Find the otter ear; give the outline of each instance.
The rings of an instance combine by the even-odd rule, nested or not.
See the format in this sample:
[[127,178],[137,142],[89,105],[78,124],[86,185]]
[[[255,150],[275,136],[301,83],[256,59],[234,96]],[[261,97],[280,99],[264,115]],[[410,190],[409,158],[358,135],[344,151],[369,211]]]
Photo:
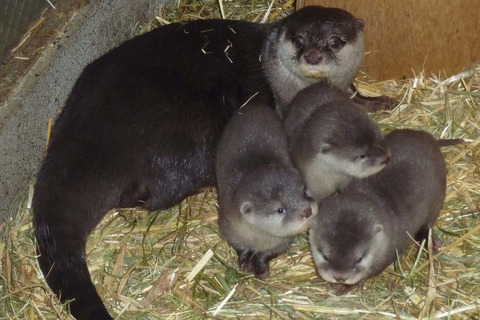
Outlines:
[[252,202],[246,201],[242,203],[240,207],[240,211],[242,215],[250,214],[252,212],[253,208]]
[[383,231],[383,225],[379,224],[377,224],[373,226],[373,234],[376,234],[382,231]]
[[325,143],[323,144],[322,144],[320,148],[320,152],[324,154],[330,152],[331,148],[332,150],[332,145],[328,144],[329,143]]
[[364,30],[365,22],[361,19],[356,19],[354,22],[354,28],[358,31],[362,31]]

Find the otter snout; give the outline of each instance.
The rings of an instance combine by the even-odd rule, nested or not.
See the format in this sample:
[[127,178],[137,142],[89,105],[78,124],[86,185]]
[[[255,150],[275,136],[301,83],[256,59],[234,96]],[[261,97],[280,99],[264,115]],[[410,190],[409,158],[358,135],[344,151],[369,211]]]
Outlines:
[[320,50],[314,49],[310,49],[304,54],[304,58],[307,63],[311,65],[316,65],[320,63],[323,59],[323,56],[321,52],[318,51]]
[[337,284],[338,283],[345,283],[347,279],[346,278],[345,276],[341,275],[334,275],[333,277]]

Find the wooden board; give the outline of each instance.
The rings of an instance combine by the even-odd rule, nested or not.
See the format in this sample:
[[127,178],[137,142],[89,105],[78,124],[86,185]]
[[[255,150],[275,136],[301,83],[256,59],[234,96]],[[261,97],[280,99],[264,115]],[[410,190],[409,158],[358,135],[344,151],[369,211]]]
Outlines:
[[480,0],[357,0],[353,1],[343,0],[297,0],[297,8],[309,5],[318,5],[342,8],[365,20],[365,44],[366,54],[362,71],[366,72],[370,78],[378,80],[410,78],[424,69],[426,75],[437,74],[444,71],[448,76],[457,73],[470,66],[474,61],[480,61]]

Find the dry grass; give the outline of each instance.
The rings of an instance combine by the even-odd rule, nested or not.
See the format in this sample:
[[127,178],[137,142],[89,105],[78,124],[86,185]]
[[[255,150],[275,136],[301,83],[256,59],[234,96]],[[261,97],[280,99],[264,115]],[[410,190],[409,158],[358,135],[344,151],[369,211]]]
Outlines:
[[[271,262],[271,277],[264,283],[237,269],[235,252],[220,238],[216,221],[217,203],[214,189],[185,200],[182,204],[167,211],[149,213],[141,210],[112,211],[92,233],[87,246],[88,264],[95,283],[109,310],[120,319],[201,319],[208,317],[247,319],[255,318],[264,319],[420,319],[428,317],[442,319],[480,319],[480,179],[479,175],[480,153],[480,66],[474,66],[464,73],[450,78],[444,75],[422,76],[400,82],[390,81],[379,83],[358,82],[362,92],[374,94],[381,92],[398,97],[402,102],[393,112],[382,112],[372,115],[384,131],[405,127],[423,129],[438,137],[469,139],[465,145],[443,148],[448,164],[448,184],[447,197],[435,231],[445,244],[439,254],[429,259],[427,254],[414,246],[404,252],[402,259],[379,276],[366,282],[364,286],[345,296],[336,297],[323,281],[313,281],[316,277],[305,234],[300,237],[289,252]],[[29,207],[30,191],[19,196],[12,206],[13,217],[0,227],[1,276],[0,281],[0,319],[56,319],[69,317],[44,282],[36,261],[32,225],[32,213]],[[252,2],[237,1],[223,3],[227,17],[262,20],[269,4],[265,1]],[[216,3],[193,2],[189,7],[178,6],[177,13],[165,15],[163,19],[210,17],[219,15]],[[275,3],[269,16],[282,15],[292,10],[292,4]],[[190,274],[210,249],[213,254],[196,274]]]

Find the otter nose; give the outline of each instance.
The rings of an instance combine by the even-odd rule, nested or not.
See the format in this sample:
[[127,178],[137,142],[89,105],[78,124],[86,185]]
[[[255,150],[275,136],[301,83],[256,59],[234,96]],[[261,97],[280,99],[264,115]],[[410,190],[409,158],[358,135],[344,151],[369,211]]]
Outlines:
[[312,215],[312,211],[311,207],[307,207],[309,208],[306,208],[303,212],[301,216],[303,218],[308,218]]
[[320,63],[322,61],[323,57],[321,53],[318,50],[314,49],[309,49],[304,55],[304,57],[307,63],[311,65],[316,65]]

